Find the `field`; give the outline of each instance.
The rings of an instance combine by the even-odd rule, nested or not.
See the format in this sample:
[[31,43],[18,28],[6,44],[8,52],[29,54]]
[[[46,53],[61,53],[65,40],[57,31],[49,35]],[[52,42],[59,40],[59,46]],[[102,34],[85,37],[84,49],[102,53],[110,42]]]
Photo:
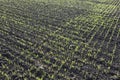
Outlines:
[[0,80],[120,80],[120,0],[0,0]]

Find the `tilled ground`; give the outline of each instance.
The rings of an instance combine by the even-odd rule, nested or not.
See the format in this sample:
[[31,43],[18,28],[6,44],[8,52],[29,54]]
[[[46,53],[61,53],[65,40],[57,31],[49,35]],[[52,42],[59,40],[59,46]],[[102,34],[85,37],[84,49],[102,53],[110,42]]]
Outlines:
[[[80,8],[63,6],[41,2],[38,3],[34,2],[21,1],[16,1],[7,2],[3,1],[0,1],[0,80],[58,80],[120,80],[120,22],[120,0],[106,0],[106,2],[99,2],[92,0],[88,0],[88,2],[94,3],[94,9],[84,9]],[[108,5],[106,6],[99,6],[97,5]]]

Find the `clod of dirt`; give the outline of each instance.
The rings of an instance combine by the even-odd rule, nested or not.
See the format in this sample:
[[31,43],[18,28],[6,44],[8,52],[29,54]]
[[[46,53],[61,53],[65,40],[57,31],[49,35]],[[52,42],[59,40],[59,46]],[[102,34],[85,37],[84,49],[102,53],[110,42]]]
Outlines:
[[120,28],[120,24],[119,23],[118,28]]
[[72,43],[69,47],[70,50],[74,49],[73,50],[77,47],[73,44]]
[[120,41],[119,41],[115,43],[117,44],[117,45],[120,49]]

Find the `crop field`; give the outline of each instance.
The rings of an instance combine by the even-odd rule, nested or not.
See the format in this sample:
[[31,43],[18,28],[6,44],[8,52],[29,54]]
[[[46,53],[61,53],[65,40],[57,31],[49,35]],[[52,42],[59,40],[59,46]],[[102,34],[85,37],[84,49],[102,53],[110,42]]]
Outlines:
[[120,80],[120,0],[0,0],[0,80]]

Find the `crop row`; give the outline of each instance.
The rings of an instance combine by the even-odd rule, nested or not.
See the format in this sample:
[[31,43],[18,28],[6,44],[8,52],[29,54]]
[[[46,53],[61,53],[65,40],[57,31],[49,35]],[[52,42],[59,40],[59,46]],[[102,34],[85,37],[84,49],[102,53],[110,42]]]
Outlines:
[[[120,56],[119,51],[120,45],[120,30],[119,28],[120,16],[117,10],[118,10],[120,5],[120,1],[114,1],[109,2],[106,7],[102,8],[100,14],[93,11],[84,10],[80,9],[60,6],[56,5],[52,5],[44,3],[30,3],[32,4],[26,3],[8,3],[0,4],[0,78],[12,79],[16,80],[21,79],[27,79],[31,80],[38,79],[63,79],[61,80],[68,79],[96,79],[100,80],[103,75],[105,79],[118,79],[120,75],[120,68],[119,70],[120,62],[119,58]],[[98,7],[96,2],[96,8]]]

